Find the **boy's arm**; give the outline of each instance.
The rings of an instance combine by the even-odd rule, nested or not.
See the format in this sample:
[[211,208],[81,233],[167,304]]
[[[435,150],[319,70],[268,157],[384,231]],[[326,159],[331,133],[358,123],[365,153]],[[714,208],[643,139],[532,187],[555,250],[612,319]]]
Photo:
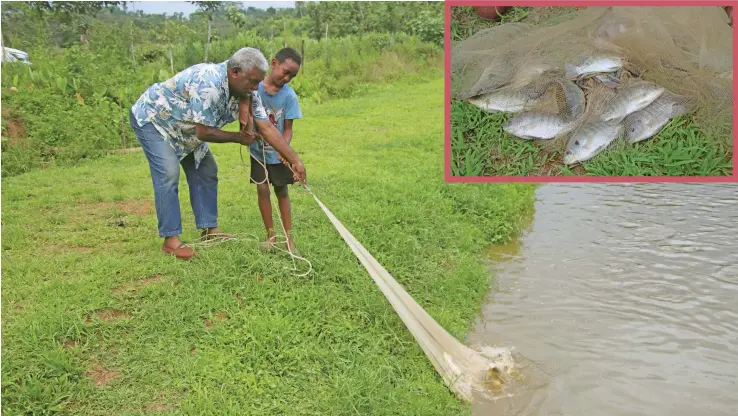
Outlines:
[[285,141],[279,130],[267,119],[263,120],[255,120],[255,123],[259,129],[261,135],[267,143],[271,145],[276,151],[284,156],[291,164],[292,169],[295,173],[295,178],[299,181],[304,183],[306,177],[305,168],[297,153],[293,151]]
[[293,134],[293,130],[292,128],[293,124],[293,120],[292,119],[288,119],[284,121],[284,132],[283,136],[285,140],[288,144],[291,142]]
[[[302,114],[298,99],[295,93],[291,89],[290,99],[287,100],[286,107],[284,113],[284,131],[283,136],[285,141],[290,145],[293,135],[293,121],[302,117]],[[280,154],[278,159],[284,164],[289,165]]]
[[281,133],[270,121],[258,95],[252,95],[253,100],[252,104],[254,117],[254,123],[258,129],[261,137],[279,153],[283,155],[291,164],[291,168],[293,172],[293,176],[298,182],[306,183],[306,171],[304,165],[298,155],[290,147],[285,141]]
[[[293,119],[286,119],[284,122],[284,130],[283,137],[287,144],[290,144],[293,134]],[[281,154],[278,154],[278,158],[284,165],[290,166],[288,161],[285,160]]]

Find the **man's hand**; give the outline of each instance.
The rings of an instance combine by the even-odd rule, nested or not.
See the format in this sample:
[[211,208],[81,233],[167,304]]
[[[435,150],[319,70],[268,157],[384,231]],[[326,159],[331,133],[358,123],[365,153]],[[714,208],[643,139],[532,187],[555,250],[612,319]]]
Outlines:
[[245,146],[249,146],[254,142],[255,138],[255,134],[253,132],[249,132],[241,131],[243,132],[239,132],[239,134],[235,142]]
[[205,142],[216,143],[238,143],[247,146],[254,142],[254,133],[242,131],[234,133],[225,131],[212,127],[205,126],[200,124],[195,124],[195,132],[198,139]]

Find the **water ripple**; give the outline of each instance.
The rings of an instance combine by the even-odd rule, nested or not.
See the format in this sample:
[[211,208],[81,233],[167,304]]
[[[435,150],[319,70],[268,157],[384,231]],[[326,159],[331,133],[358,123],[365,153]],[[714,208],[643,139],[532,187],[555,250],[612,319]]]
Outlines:
[[494,292],[470,338],[490,344],[514,346],[528,364],[528,382],[515,397],[491,407],[486,403],[474,403],[474,414],[529,415],[735,415],[738,402],[738,326],[738,209],[738,186],[731,184],[558,184],[539,187],[534,222],[515,252],[492,268],[501,290]]

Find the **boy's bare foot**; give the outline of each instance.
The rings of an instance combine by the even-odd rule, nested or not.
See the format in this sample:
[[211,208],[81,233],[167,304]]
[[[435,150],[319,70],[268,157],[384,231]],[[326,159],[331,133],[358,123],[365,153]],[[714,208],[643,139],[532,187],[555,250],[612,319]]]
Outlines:
[[274,250],[276,246],[276,237],[277,236],[273,235],[267,238],[267,240],[263,241],[260,244],[263,250],[271,251]]
[[286,245],[287,245],[287,247],[288,251],[295,255],[299,256],[300,255],[299,252],[296,247],[294,241],[291,237],[288,237]]
[[189,245],[183,244],[177,236],[165,238],[164,243],[162,247],[163,252],[174,256],[179,259],[188,260],[195,256],[195,252]]
[[220,229],[214,227],[215,228],[209,228],[205,230],[201,233],[201,238],[204,240],[209,240],[217,238],[222,238],[228,240],[232,239],[234,237],[230,234],[226,234]]

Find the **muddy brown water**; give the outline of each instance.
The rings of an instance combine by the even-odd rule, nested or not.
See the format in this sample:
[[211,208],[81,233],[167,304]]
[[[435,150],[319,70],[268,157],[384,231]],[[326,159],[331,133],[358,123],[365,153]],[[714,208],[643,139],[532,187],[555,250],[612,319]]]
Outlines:
[[478,399],[472,405],[473,415],[596,415],[600,416],[663,415],[738,415],[738,186],[731,184],[548,184],[538,188],[536,208],[530,225],[516,242],[490,250],[491,267],[497,277],[488,300],[467,341],[513,348],[522,375],[505,386],[511,396],[494,401]]

